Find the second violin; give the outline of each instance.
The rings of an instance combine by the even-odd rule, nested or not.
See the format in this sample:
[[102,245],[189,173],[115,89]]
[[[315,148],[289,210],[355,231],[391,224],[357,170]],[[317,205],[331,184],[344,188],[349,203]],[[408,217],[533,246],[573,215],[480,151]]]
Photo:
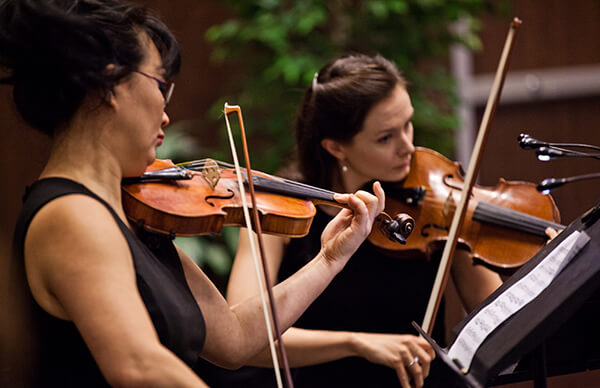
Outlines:
[[[533,183],[508,181],[501,179],[496,187],[474,187],[464,223],[459,236],[459,245],[473,253],[474,259],[483,263],[500,273],[509,273],[523,264],[537,252],[545,243],[547,239],[545,232],[547,226],[562,231],[559,212],[552,197],[540,194]],[[406,245],[399,251],[378,236],[372,236],[378,246],[394,251],[399,255],[409,257],[424,253],[428,255],[442,248],[446,240],[451,221],[460,198],[463,182],[463,172],[459,163],[451,161],[435,151],[425,148],[417,147],[412,162],[410,173],[401,184],[383,185],[388,196],[386,206],[391,212],[409,212],[416,220],[416,231]]]

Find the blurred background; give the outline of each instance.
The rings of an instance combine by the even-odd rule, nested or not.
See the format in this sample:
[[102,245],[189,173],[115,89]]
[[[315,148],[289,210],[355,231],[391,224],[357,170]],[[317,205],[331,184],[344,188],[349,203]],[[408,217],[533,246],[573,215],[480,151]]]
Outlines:
[[[492,122],[478,181],[481,185],[495,186],[500,178],[536,182],[549,177],[565,177],[598,171],[599,162],[589,159],[561,159],[543,163],[537,160],[534,152],[521,150],[516,139],[521,132],[546,141],[600,145],[600,118],[597,114],[600,98],[600,4],[597,0],[520,0],[306,0],[296,1],[274,0],[251,1],[237,0],[139,0],[157,12],[175,34],[181,44],[183,64],[168,111],[172,122],[159,155],[177,162],[211,157],[228,162],[232,160],[226,144],[222,109],[224,103],[239,104],[243,109],[253,168],[272,173],[288,163],[293,151],[293,126],[296,109],[315,72],[328,60],[345,52],[379,53],[395,61],[410,82],[410,93],[415,110],[415,144],[433,148],[448,157],[467,164],[510,22],[515,15],[524,20],[517,36],[500,105]],[[0,151],[2,181],[0,223],[0,284],[5,285],[9,276],[8,261],[12,232],[24,190],[39,174],[48,154],[49,139],[25,126],[16,114],[9,87],[0,87],[0,124],[3,130]],[[220,236],[185,239],[177,241],[215,280],[221,288],[225,286],[237,240],[237,229],[228,229]],[[600,180],[581,181],[556,189],[553,194],[565,225],[596,203],[600,195]],[[12,319],[1,319],[0,334],[6,338],[19,324]],[[1,347],[8,350],[19,345],[3,340]],[[9,296],[3,290],[0,301],[3,305]],[[1,317],[11,317],[2,311]]]

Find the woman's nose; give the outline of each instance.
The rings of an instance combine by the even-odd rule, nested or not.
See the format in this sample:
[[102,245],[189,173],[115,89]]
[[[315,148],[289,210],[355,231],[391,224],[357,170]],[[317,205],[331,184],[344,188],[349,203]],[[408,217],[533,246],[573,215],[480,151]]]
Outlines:
[[163,111],[162,122],[162,128],[166,127],[170,122],[170,119],[167,113]]
[[399,138],[397,145],[397,151],[399,155],[404,155],[408,153],[412,154],[414,152],[415,148],[413,144],[413,140],[412,137],[407,134],[402,134]]

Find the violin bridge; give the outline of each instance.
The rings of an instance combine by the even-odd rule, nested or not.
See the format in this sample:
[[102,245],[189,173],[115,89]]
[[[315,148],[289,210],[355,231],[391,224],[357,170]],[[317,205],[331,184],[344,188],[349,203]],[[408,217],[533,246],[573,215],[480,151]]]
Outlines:
[[218,165],[215,161],[211,159],[207,159],[203,168],[201,171],[202,176],[210,186],[214,190],[220,179],[220,170]]
[[453,210],[457,209],[456,208],[455,202],[452,193],[452,191],[450,191],[446,199],[442,208],[442,214],[445,219],[451,219],[453,215]]

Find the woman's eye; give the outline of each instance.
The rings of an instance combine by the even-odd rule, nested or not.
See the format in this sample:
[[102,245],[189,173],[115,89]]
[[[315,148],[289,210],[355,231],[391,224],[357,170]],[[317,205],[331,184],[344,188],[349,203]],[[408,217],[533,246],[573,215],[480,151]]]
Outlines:
[[386,143],[390,140],[392,136],[390,135],[386,135],[378,139],[377,140],[378,143],[382,143],[382,144]]

